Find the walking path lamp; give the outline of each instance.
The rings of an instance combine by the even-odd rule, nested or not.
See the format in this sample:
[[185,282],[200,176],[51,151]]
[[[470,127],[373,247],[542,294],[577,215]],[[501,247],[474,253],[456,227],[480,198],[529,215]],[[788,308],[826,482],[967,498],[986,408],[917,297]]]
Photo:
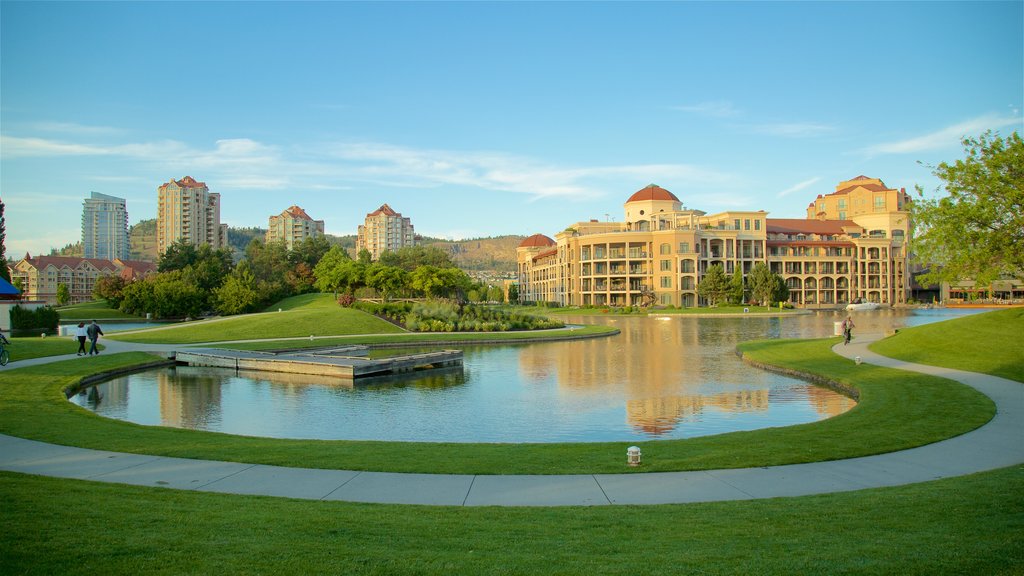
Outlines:
[[629,466],[635,467],[640,466],[641,462],[641,451],[639,447],[635,446],[632,446],[627,449],[627,462]]

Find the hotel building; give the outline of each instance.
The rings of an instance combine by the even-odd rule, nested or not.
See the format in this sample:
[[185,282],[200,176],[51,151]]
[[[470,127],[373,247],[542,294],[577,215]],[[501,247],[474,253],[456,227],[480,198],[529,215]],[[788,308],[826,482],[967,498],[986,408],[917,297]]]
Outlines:
[[358,227],[356,246],[357,253],[364,249],[369,251],[374,260],[378,259],[384,251],[394,252],[406,246],[416,246],[414,229],[409,218],[402,217],[400,213],[395,212],[388,204],[384,204],[375,211],[367,214],[364,225]]
[[122,259],[103,259],[51,256],[38,256],[34,258],[28,254],[11,268],[12,281],[19,280],[22,287],[22,297],[27,300],[41,301],[51,305],[57,305],[57,286],[64,283],[70,291],[70,304],[92,301],[95,283],[102,276],[118,275],[128,280],[132,280],[144,277],[156,271],[156,264],[151,262],[133,261]]
[[172,180],[158,187],[157,245],[158,254],[163,254],[173,242],[183,240],[195,246],[208,243],[214,250],[227,246],[227,224],[220,224],[220,194],[211,193],[205,183],[196,181],[189,175],[178,181]]
[[314,220],[300,207],[293,205],[278,215],[269,217],[268,230],[266,234],[266,242],[284,242],[288,249],[292,250],[296,245],[300,244],[307,238],[316,238],[324,235],[324,220]]
[[83,201],[82,226],[82,243],[85,258],[104,259],[111,260],[116,258],[125,259],[129,257],[129,243],[128,218],[125,199],[115,197],[91,191],[91,196]]
[[909,292],[908,255],[909,197],[904,190],[889,189],[878,179],[861,176],[838,184],[835,191],[810,203],[807,219],[770,219],[765,211],[730,211],[712,214],[685,208],[674,193],[652,184],[634,193],[624,204],[624,222],[576,222],[552,238],[539,233],[524,240],[516,251],[521,302],[549,302],[573,306],[664,306],[691,307],[705,305],[696,289],[711,265],[721,265],[728,276],[738,269],[745,275],[760,261],[783,278],[790,291],[790,303],[802,308],[835,308],[858,300],[890,305],[906,303]]

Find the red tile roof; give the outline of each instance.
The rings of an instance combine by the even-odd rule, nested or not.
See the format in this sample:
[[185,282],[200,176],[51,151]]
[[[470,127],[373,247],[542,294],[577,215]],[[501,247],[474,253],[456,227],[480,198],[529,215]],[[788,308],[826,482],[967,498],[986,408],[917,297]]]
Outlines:
[[185,176],[181,181],[175,181],[178,186],[185,188],[195,187],[200,188],[206,187],[205,182],[196,181],[193,177],[189,176]]
[[860,226],[851,220],[827,220],[805,219],[777,219],[767,218],[766,223],[766,233],[772,233],[834,235],[843,234],[843,227],[859,228]]
[[311,221],[313,220],[303,209],[296,205],[293,205],[286,210],[285,209],[285,213],[290,214],[294,218],[307,220]]
[[389,205],[385,203],[379,208],[375,211],[366,215],[369,216],[375,216],[380,214],[384,214],[390,216],[399,216],[400,214],[394,211]]
[[654,184],[651,184],[646,187],[634,193],[627,201],[627,203],[637,201],[668,201],[681,202],[673,193]]
[[553,248],[540,253],[539,253],[531,259],[535,262],[543,258],[557,254],[558,251],[557,248]]
[[98,269],[116,269],[117,265],[113,262],[109,260],[89,258],[58,256],[38,256],[32,259],[27,253],[25,260],[37,269],[42,269],[51,265],[58,268],[64,267],[73,268],[79,267],[83,262],[87,262]]
[[539,247],[554,246],[556,241],[542,234],[535,234],[523,240],[518,246],[519,248]]

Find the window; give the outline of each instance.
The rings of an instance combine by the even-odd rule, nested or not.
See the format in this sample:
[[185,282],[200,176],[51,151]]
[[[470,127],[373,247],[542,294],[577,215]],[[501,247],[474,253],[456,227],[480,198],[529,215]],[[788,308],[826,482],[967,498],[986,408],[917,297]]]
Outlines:
[[665,259],[667,260],[661,260],[660,263],[660,270],[663,271],[671,271],[672,269],[672,262],[673,261]]
[[751,230],[751,223],[750,219],[745,219],[744,222],[744,230]]
[[671,252],[671,248],[670,244],[666,243],[662,243],[664,244],[661,244],[659,250],[661,255],[670,254]]
[[678,252],[681,253],[689,253],[690,251],[690,247],[688,242],[681,242],[679,243]]
[[754,221],[754,229],[759,231],[760,229],[761,231],[761,222],[759,219]]
[[841,210],[845,210],[847,207],[846,199],[839,199],[838,202],[838,209]]
[[686,273],[693,273],[695,268],[693,260],[686,259],[681,261],[681,272]]
[[660,284],[661,288],[672,288],[672,281],[671,277],[661,277],[660,280]]
[[840,212],[839,210],[839,219],[842,220],[846,220],[847,218],[847,213],[845,210],[841,210]]
[[734,228],[735,230],[739,230],[740,228],[740,221],[739,219],[735,219],[734,222]]

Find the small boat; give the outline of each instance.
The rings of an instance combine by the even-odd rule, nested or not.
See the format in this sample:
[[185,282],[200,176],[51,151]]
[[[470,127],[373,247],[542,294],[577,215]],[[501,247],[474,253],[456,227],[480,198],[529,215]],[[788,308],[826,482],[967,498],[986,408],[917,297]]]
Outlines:
[[858,302],[846,305],[846,310],[853,311],[858,311],[875,310],[880,308],[882,306],[878,303],[872,302]]

